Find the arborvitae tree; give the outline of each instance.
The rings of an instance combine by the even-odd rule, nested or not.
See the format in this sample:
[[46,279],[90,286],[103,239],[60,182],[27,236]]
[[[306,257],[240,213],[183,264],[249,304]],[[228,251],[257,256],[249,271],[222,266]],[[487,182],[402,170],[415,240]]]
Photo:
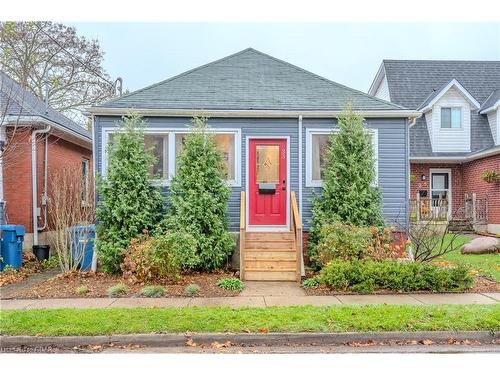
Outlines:
[[110,273],[119,273],[123,253],[130,243],[130,240],[145,231],[153,229],[161,219],[162,199],[159,188],[152,186],[150,180],[149,170],[156,158],[146,150],[144,140],[144,122],[136,113],[123,117],[120,126],[120,131],[114,134],[112,141],[108,147],[108,166],[106,178],[100,178],[97,185],[99,198],[96,214],[98,220],[96,245],[100,262],[104,271]]
[[374,184],[376,176],[374,152],[372,145],[371,133],[367,130],[364,124],[364,119],[349,107],[338,119],[339,132],[332,132],[325,156],[325,167],[323,177],[323,189],[322,193],[314,197],[313,202],[310,238],[311,249],[314,253],[314,246],[318,241],[319,229],[325,224],[337,222],[359,226],[383,226],[380,191]]
[[206,270],[218,268],[222,266],[234,249],[235,245],[234,240],[228,231],[229,224],[227,210],[231,191],[225,179],[225,175],[222,156],[215,144],[213,136],[208,130],[205,118],[193,118],[192,130],[185,138],[183,148],[177,159],[178,166],[176,175],[172,180],[170,187],[169,202],[169,212],[167,216],[167,227],[189,233],[195,238],[197,245],[196,254],[198,258],[196,268]]

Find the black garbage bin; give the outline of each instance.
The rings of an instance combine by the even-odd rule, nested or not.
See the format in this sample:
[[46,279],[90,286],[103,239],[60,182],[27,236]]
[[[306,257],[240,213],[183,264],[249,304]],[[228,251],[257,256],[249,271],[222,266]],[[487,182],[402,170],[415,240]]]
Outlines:
[[48,260],[50,255],[50,245],[33,245],[32,250],[38,261],[41,261]]

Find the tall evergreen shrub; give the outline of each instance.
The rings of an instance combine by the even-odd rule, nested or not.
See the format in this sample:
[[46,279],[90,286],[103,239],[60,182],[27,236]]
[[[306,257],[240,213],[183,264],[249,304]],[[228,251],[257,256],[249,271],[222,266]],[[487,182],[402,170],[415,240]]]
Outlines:
[[119,273],[123,253],[130,243],[131,239],[139,235],[145,230],[152,230],[161,218],[162,198],[159,189],[151,185],[148,170],[155,160],[154,156],[145,149],[144,138],[144,131],[145,123],[136,113],[123,117],[120,126],[120,131],[114,134],[112,141],[108,147],[108,166],[106,178],[100,178],[97,185],[99,198],[96,214],[98,222],[96,246],[100,262],[104,271],[110,273]]
[[229,224],[227,210],[231,191],[225,179],[222,155],[216,147],[213,135],[208,131],[206,120],[202,118],[194,118],[192,122],[192,130],[185,138],[183,148],[177,159],[178,166],[176,175],[172,180],[170,187],[169,202],[169,211],[167,217],[167,228],[189,233],[195,238],[197,261],[195,268],[207,270],[221,267],[234,249],[235,245],[234,240],[228,231]]
[[313,198],[313,202],[310,237],[310,245],[311,255],[315,254],[315,246],[319,240],[320,229],[323,225],[338,222],[358,226],[383,226],[380,192],[375,183],[376,176],[374,151],[372,145],[371,134],[364,125],[364,119],[349,107],[344,112],[338,119],[339,132],[332,132],[325,157],[325,168],[323,178],[323,191]]

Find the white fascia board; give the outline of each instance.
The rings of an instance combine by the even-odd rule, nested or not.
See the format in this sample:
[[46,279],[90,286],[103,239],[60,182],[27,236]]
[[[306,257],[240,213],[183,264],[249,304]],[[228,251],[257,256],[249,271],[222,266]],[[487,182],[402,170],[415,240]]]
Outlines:
[[[297,118],[301,115],[305,118],[320,118],[337,117],[344,113],[343,111],[291,110],[203,110],[181,109],[133,109],[134,112],[142,116],[159,117],[163,116],[180,117],[188,117],[199,116],[236,118],[240,117],[257,118]],[[422,111],[403,109],[396,109],[394,110],[363,110],[355,112],[366,118],[383,118],[394,117],[398,118],[421,117]],[[124,116],[131,110],[123,108],[114,108],[94,107],[88,110],[93,115]]]
[[2,123],[8,126],[17,126],[15,125],[24,126],[31,126],[35,123],[40,123],[51,126],[56,129],[63,134],[67,134],[77,138],[82,141],[87,145],[91,147],[92,145],[92,139],[84,136],[80,134],[57,123],[40,116],[7,116]]
[[478,109],[480,108],[480,104],[462,85],[455,79],[453,79],[423,108],[421,110],[422,112],[426,112],[432,109],[433,105],[445,94],[453,87],[455,87],[466,97],[468,101]]
[[444,157],[440,156],[436,157],[410,157],[410,162],[417,163],[436,163],[449,162],[462,163],[471,161],[498,154],[500,154],[500,146],[480,152],[465,156],[461,157]]
[[500,101],[499,99],[496,103],[491,106],[480,111],[480,114],[486,114],[496,110],[498,110],[498,109],[500,105]]
[[377,90],[385,75],[386,75],[385,70],[384,62],[382,61],[373,81],[372,82],[368,91],[368,94],[374,96]]

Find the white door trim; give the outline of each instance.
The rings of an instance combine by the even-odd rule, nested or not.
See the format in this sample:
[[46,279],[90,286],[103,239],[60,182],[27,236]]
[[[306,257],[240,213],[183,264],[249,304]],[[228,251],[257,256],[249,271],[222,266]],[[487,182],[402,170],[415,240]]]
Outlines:
[[[290,136],[255,136],[246,136],[245,175],[245,188],[246,192],[245,197],[246,215],[245,219],[246,225],[246,230],[250,232],[253,231],[262,231],[266,232],[279,231],[290,231]],[[264,139],[268,140],[281,139],[286,139],[287,157],[287,178],[286,221],[286,225],[249,225],[249,139]]]
[[429,171],[429,188],[431,203],[432,201],[432,176],[435,172],[436,174],[440,173],[447,173],[448,175],[448,219],[451,219],[452,207],[452,172],[451,168],[430,168]]

